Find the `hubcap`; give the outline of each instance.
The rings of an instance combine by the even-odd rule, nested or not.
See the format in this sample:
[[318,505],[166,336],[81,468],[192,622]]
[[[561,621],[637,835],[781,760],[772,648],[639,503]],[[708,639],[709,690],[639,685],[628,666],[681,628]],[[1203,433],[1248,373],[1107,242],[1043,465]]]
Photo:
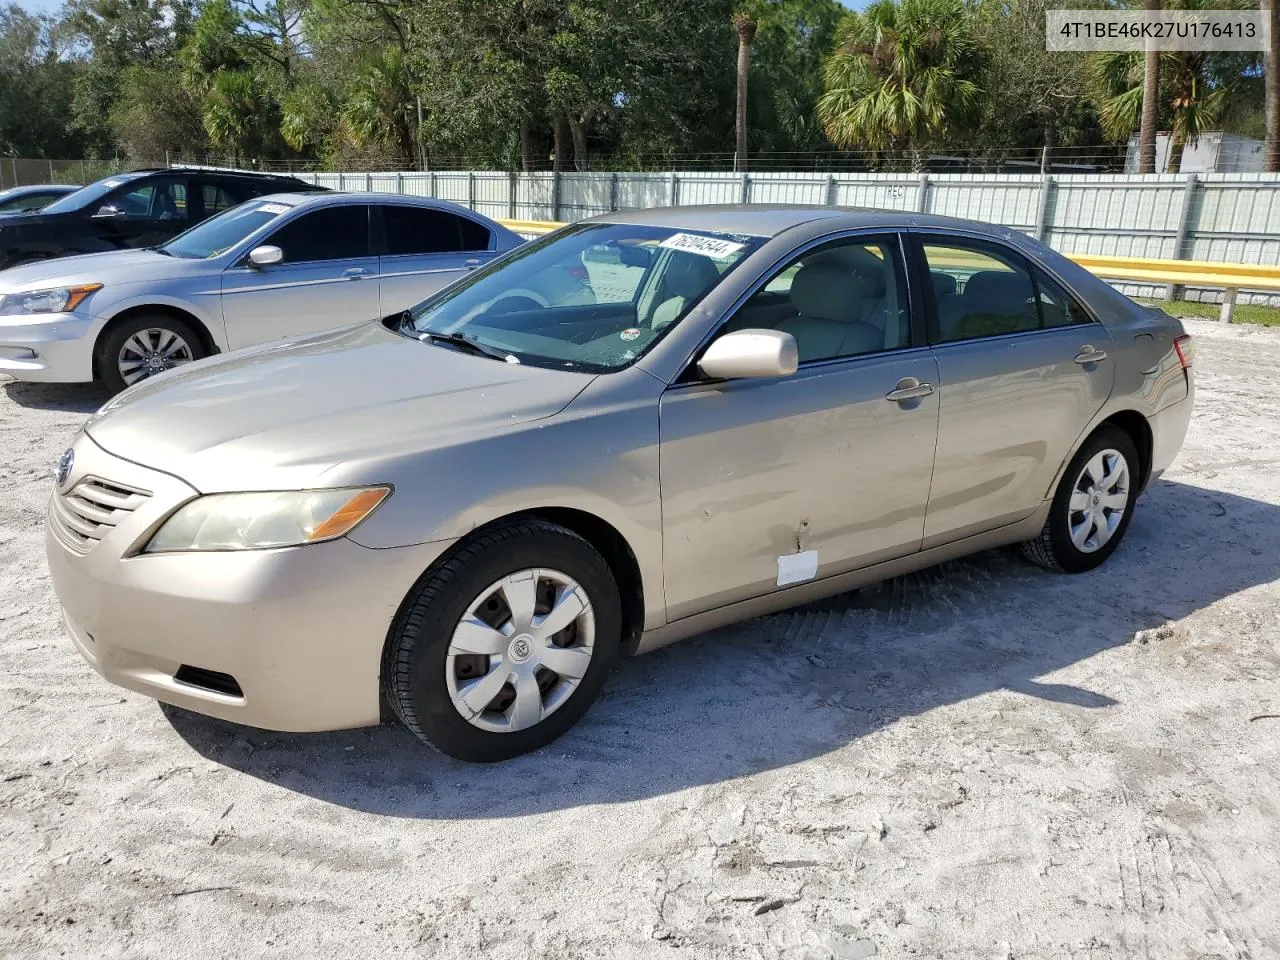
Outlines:
[[479,593],[455,628],[446,656],[445,671],[449,696],[457,712],[473,725],[492,732],[513,732],[534,726],[567,702],[588,669],[593,652],[595,617],[585,590],[568,575],[549,569],[526,569],[503,578]]
[[1121,453],[1113,449],[1107,449],[1098,453],[1085,464],[1073,488],[1068,507],[1068,532],[1072,542],[1081,552],[1092,553],[1104,547],[1111,539],[1122,521],[1130,495],[1130,475],[1127,460]]
[[179,365],[191,362],[194,358],[191,348],[183,338],[171,330],[159,328],[149,328],[137,332],[127,339],[122,346],[117,359],[118,370],[125,383],[129,385]]

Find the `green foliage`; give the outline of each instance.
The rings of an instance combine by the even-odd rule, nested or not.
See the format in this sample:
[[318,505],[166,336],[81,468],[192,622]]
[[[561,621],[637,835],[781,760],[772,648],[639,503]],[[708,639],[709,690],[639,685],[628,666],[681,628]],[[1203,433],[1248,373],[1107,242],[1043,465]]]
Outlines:
[[974,37],[968,13],[961,0],[875,0],[864,12],[850,14],[839,27],[836,50],[825,66],[826,92],[818,102],[818,114],[831,141],[840,147],[891,154],[909,154],[919,165],[927,145],[964,131],[979,107],[982,90],[978,83],[985,57]]

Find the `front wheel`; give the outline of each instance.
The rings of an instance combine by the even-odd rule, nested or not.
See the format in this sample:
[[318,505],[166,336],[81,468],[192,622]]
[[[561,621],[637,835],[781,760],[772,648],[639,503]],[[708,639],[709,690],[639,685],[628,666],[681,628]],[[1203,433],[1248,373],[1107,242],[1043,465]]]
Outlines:
[[207,353],[201,340],[189,323],[179,318],[159,313],[139,315],[107,331],[101,342],[98,357],[98,371],[101,380],[113,394],[147,378],[204,357]]
[[1090,570],[1104,562],[1118,546],[1131,520],[1139,483],[1139,456],[1130,436],[1118,427],[1106,426],[1095,432],[1084,444],[1063,473],[1044,528],[1038,537],[1022,545],[1025,556],[1044,568],[1073,573]]
[[418,583],[393,626],[383,663],[383,695],[399,719],[420,741],[460,760],[491,763],[538,749],[566,732],[594,702],[620,649],[622,619],[619,591],[607,563],[589,543],[563,527],[532,518],[504,523],[466,542]]

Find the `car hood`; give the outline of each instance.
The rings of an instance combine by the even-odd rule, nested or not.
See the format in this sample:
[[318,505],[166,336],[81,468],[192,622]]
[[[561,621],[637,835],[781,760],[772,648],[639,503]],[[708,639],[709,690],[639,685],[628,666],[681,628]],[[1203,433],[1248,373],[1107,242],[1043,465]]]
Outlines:
[[376,482],[379,471],[400,458],[551,416],[565,408],[594,376],[501,362],[400,336],[377,323],[366,324],[216,357],[138,384],[110,402],[85,425],[88,435],[109,453],[177,476],[202,492],[302,488],[340,482]]
[[180,276],[207,272],[211,261],[181,259],[161,254],[149,249],[130,249],[57,258],[7,269],[0,273],[0,292],[14,292],[85,283],[103,283],[115,286],[127,283],[152,282]]

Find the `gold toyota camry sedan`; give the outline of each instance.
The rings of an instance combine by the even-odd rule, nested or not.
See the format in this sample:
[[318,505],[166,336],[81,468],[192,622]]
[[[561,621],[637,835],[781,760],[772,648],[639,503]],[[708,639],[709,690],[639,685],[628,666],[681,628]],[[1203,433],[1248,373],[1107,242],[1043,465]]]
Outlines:
[[584,715],[619,657],[996,545],[1020,543],[1032,562],[1071,574],[1097,567],[1119,547],[1144,488],[1173,461],[1193,408],[1192,344],[1178,320],[1133,302],[1040,243],[1005,228],[943,218],[809,207],[663,208],[586,220],[516,249],[400,315],[197,361],[134,385],[96,413],[59,462],[48,515],[47,560],[73,644],[106,679],[171,704],[249,725],[294,732],[352,728],[395,716],[422,741],[463,760],[498,761],[541,747]]

